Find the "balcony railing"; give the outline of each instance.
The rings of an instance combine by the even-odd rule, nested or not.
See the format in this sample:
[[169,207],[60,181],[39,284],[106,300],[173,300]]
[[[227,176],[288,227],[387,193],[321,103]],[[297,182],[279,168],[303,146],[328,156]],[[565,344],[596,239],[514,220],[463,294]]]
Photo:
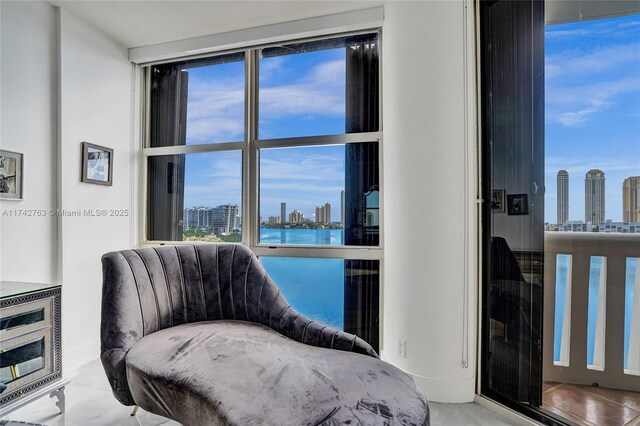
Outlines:
[[[640,235],[561,232],[545,232],[545,241],[544,343],[543,362],[544,379],[564,383],[598,385],[604,387],[636,391],[640,390],[640,260],[636,261],[635,281],[630,284],[633,288],[633,301],[625,306],[628,258],[640,258]],[[595,316],[595,336],[593,340],[593,356],[589,364],[587,353],[590,282],[590,275],[592,280],[599,281],[592,288],[597,288],[597,309],[590,314]],[[563,310],[559,356],[554,361],[554,337],[556,314]],[[566,266],[566,279],[557,276],[558,255],[569,255],[562,260]],[[625,315],[632,315],[628,325],[628,339],[627,366],[624,365],[625,351]],[[600,257],[600,275],[592,274],[592,257]],[[556,309],[556,300],[564,304]],[[564,294],[560,293],[564,286]]]

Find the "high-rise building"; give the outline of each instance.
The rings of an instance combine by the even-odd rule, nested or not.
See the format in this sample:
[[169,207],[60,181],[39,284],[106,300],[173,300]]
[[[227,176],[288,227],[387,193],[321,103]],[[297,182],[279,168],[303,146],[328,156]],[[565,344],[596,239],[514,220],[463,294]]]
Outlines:
[[605,176],[604,172],[598,169],[593,169],[586,173],[585,182],[585,222],[589,222],[595,225],[605,221]]
[[622,191],[623,205],[623,222],[629,222],[640,223],[640,176],[634,176],[625,179],[623,185]]
[[289,215],[289,222],[292,223],[300,223],[304,222],[304,218],[303,214],[299,211],[297,210],[293,210]]
[[281,202],[280,209],[280,217],[281,223],[283,223],[287,222],[286,208],[286,204],[285,202]]
[[184,216],[186,224],[186,228],[190,229],[205,228],[210,227],[211,217],[211,208],[200,206],[202,207],[195,207],[184,209]]
[[226,205],[221,205],[211,209],[211,220],[207,227],[213,228],[214,232],[219,233],[229,233],[238,229],[239,227],[238,205],[234,204],[228,204]]
[[569,190],[569,176],[567,170],[560,170],[557,175],[557,224],[563,224],[568,222],[569,204],[568,200]]
[[217,233],[230,233],[239,228],[240,224],[240,218],[238,215],[238,205],[232,204],[218,206],[214,208],[208,207],[195,207],[184,209],[185,227],[188,229],[210,229]]
[[343,224],[345,223],[345,205],[344,200],[345,196],[345,192],[343,189],[341,192],[341,214],[340,223]]
[[270,225],[276,225],[281,223],[281,217],[279,216],[270,216],[268,219],[269,226]]
[[331,223],[331,206],[328,202],[323,206],[317,206],[315,209],[315,223],[323,223],[327,224]]

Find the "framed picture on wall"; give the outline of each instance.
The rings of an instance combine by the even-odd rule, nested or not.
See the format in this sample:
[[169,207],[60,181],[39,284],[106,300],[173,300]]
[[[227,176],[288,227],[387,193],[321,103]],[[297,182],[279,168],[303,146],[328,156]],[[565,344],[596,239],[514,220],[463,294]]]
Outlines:
[[527,194],[511,194],[507,196],[508,215],[528,215],[528,198]]
[[0,200],[22,200],[23,198],[22,191],[23,193],[23,154],[19,153],[2,150],[0,150]]
[[490,208],[492,212],[505,212],[505,190],[501,189],[491,190]]
[[112,186],[113,159],[113,149],[93,144],[86,142],[82,142],[82,168],[81,181],[87,183]]

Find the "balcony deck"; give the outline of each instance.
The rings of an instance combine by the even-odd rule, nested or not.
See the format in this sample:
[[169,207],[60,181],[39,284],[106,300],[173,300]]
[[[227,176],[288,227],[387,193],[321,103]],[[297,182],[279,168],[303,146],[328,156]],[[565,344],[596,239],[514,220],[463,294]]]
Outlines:
[[597,425],[618,426],[640,426],[640,393],[583,385],[573,385],[547,381],[543,388],[543,408],[580,425],[589,426]]
[[[545,232],[545,270],[543,369],[544,382],[542,407],[581,425],[640,426],[640,268],[636,269],[633,297],[632,303],[625,303],[625,289],[627,285],[627,258],[640,258],[640,235],[591,233]],[[588,309],[589,298],[593,296],[589,291],[591,256],[601,256],[601,262],[592,361],[587,358]],[[554,359],[554,320],[556,308],[556,261],[558,255],[569,256],[564,293],[562,325],[560,335],[559,359]],[[628,349],[625,349],[625,311],[631,308],[628,335]],[[625,351],[628,359],[625,364]]]

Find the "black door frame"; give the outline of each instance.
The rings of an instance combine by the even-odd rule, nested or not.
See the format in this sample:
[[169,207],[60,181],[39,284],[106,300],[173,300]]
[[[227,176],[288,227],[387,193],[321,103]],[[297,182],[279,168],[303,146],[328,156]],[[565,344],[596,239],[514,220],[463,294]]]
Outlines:
[[[489,288],[491,280],[491,224],[492,215],[490,202],[492,169],[491,144],[492,100],[489,93],[491,73],[495,71],[488,65],[490,47],[489,32],[485,24],[487,16],[491,14],[492,7],[499,3],[528,3],[530,7],[531,23],[542,23],[542,28],[532,27],[532,55],[544,55],[544,0],[481,0],[477,3],[479,8],[479,35],[480,39],[479,50],[480,82],[481,134],[480,152],[481,160],[481,219],[481,246],[483,257],[480,277],[482,281],[481,307],[482,311],[480,340],[482,351],[480,355],[480,393],[484,396],[544,424],[553,425],[573,425],[575,424],[551,412],[533,404],[526,404],[507,397],[489,388],[490,361],[489,360],[490,306]],[[544,83],[542,83],[542,99],[531,99],[532,103],[542,102],[542,114],[544,118]],[[542,335],[540,326],[540,341],[538,346],[541,353]],[[542,359],[540,355],[539,371],[542,371]],[[540,372],[540,383],[543,376]],[[544,174],[544,163],[542,165]]]

